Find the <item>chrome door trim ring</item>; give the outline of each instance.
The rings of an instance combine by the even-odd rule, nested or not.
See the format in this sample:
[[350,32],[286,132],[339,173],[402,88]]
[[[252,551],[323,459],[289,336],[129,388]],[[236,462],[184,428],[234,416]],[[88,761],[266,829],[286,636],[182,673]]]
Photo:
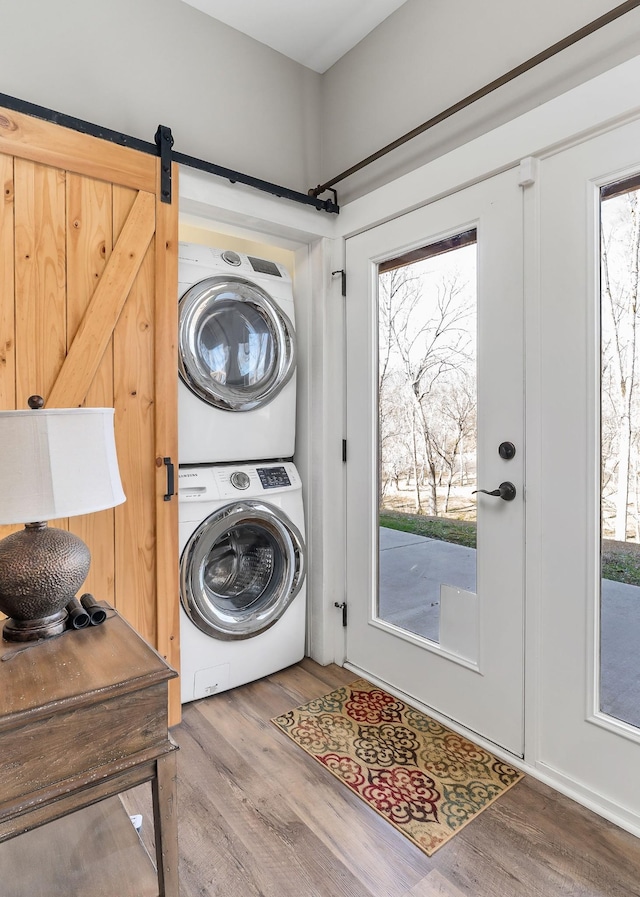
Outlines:
[[[305,578],[305,545],[301,533],[285,513],[272,506],[262,502],[247,500],[227,504],[215,511],[199,524],[187,541],[180,560],[180,598],[182,606],[192,623],[199,629],[214,639],[235,640],[250,638],[270,628],[285,612],[299,592]],[[245,613],[225,614],[210,600],[204,582],[204,566],[210,551],[225,532],[240,524],[245,525],[255,524],[271,535],[282,550],[285,567],[284,583],[279,592],[260,604],[258,608]]]
[[[226,275],[209,277],[197,283],[186,291],[179,301],[178,352],[179,376],[187,387],[203,402],[225,411],[238,412],[251,411],[272,401],[290,380],[295,370],[296,362],[295,330],[288,316],[260,286],[240,277]],[[236,294],[237,298],[226,297],[220,300],[229,303],[236,301],[253,307],[264,321],[275,344],[275,369],[265,383],[252,390],[233,388],[224,385],[216,389],[216,382],[206,377],[194,345],[194,337],[202,323],[202,319],[209,315],[218,295],[226,290]]]

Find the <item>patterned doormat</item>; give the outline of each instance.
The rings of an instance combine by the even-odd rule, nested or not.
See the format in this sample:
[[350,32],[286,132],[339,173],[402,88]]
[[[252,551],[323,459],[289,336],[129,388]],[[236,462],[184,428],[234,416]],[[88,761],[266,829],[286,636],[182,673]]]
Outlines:
[[272,720],[288,736],[429,856],[523,777],[521,773],[488,752],[398,699],[364,680],[358,680]]

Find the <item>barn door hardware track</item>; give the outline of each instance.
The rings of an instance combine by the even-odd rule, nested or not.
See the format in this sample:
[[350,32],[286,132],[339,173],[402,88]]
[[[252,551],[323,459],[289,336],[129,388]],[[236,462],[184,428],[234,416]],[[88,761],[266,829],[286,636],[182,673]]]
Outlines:
[[320,200],[315,196],[303,193],[256,178],[179,152],[172,152],[172,159],[178,163],[202,170],[228,180],[232,183],[240,183],[278,197],[288,199],[305,205],[309,205],[323,211],[331,213],[339,213],[339,207],[336,200]]
[[322,200],[314,196],[256,178],[195,157],[176,152],[172,149],[174,141],[170,128],[159,125],[153,142],[146,141],[60,112],[0,93],[0,107],[56,124],[66,128],[161,158],[161,201],[168,203],[172,202],[171,174],[171,163],[174,162],[198,169],[228,180],[232,183],[240,183],[258,190],[330,213],[339,213],[336,190],[332,190],[334,199]]
[[640,0],[628,0],[584,26],[478,90],[428,120],[323,184],[309,190],[309,194],[316,197],[323,193],[331,190],[337,184],[445,120],[474,103],[528,71],[609,24],[627,13],[640,6]]

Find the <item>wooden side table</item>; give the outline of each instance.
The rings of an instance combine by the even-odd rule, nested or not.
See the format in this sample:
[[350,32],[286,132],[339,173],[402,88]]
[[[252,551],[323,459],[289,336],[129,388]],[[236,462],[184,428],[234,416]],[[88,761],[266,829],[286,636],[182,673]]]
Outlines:
[[[178,897],[178,865],[175,745],[167,732],[168,681],[178,675],[112,608],[105,623],[29,645],[0,641],[0,862],[3,895],[26,897],[64,893],[95,897]],[[150,861],[117,795],[146,781],[152,785],[157,868],[150,877]],[[86,874],[86,883],[55,882],[55,875],[65,875],[56,867],[57,841],[70,840],[85,852],[76,861],[78,874]],[[129,852],[139,844],[142,862],[139,870],[131,860],[133,853],[110,857],[115,879],[113,884],[91,871],[92,863],[114,845],[101,841],[108,836]],[[30,864],[42,865],[42,890],[30,880],[26,890],[21,890],[20,877],[34,874],[25,864],[30,848],[39,854]],[[47,860],[40,854],[45,844]]]

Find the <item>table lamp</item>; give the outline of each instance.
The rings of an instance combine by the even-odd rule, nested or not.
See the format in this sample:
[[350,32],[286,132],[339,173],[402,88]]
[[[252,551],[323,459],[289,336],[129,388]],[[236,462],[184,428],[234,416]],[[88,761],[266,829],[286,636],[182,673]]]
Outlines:
[[58,635],[66,628],[66,604],[77,594],[89,571],[91,552],[82,540],[68,531],[48,526],[46,520],[91,513],[113,507],[125,501],[117,463],[114,428],[114,408],[44,409],[42,397],[32,396],[28,401],[31,410],[0,411],[0,524],[25,523],[24,529],[0,540],[0,610],[8,616],[3,628],[3,638],[13,641],[32,641]]

